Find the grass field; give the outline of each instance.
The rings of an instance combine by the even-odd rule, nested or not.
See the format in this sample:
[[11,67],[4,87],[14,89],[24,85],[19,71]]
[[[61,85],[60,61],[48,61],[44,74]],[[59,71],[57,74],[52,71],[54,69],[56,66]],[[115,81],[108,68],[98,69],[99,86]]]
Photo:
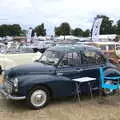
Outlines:
[[[0,93],[0,120],[120,120],[120,97],[119,95],[111,96],[107,97],[102,100],[102,104],[99,100],[100,100],[98,95],[92,99],[91,100],[89,96],[85,97],[82,96],[81,102],[75,102],[74,103],[73,98],[68,98],[60,100],[56,100],[52,101],[51,102],[48,106],[42,109],[38,110],[34,110],[28,109],[24,101],[14,101],[6,100]],[[0,82],[2,82],[2,76],[0,76]]]

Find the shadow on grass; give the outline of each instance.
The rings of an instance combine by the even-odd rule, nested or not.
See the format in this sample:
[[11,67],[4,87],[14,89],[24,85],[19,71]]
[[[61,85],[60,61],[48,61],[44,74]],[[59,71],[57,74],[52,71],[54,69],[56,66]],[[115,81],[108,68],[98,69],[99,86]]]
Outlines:
[[0,112],[14,112],[12,113],[17,112],[24,112],[29,110],[29,109],[26,104],[25,101],[15,101],[3,99],[1,99],[0,102]]
[[74,96],[72,97],[68,97],[56,99],[51,101],[50,104],[54,104],[52,105],[67,103],[72,104],[77,103],[78,105],[80,101],[80,104],[84,104],[99,105],[105,105],[116,106],[120,105],[120,95],[106,96],[100,96],[98,92],[94,92],[96,93],[93,93],[93,97],[90,96],[90,94],[85,94],[80,96],[80,100],[79,102],[78,97],[74,98]]
[[[113,95],[115,96],[102,97],[100,98],[101,97],[97,95],[99,94],[94,93],[93,96],[93,98],[91,98],[90,94],[85,94],[80,96],[80,104],[87,105],[102,105],[100,104],[105,105],[116,106],[120,105],[119,100],[120,102],[120,95],[118,96]],[[32,110],[33,109],[31,109],[27,106],[26,101],[17,101],[7,100],[3,97],[0,96],[1,97],[0,102],[0,112],[8,112],[17,113],[21,113]],[[53,106],[60,105],[60,106],[65,104],[69,105],[77,103],[78,105],[79,103],[77,96],[76,99],[73,95],[73,97],[68,97],[56,99],[53,100],[53,98],[50,102],[49,105],[44,108],[41,109],[46,109],[50,107],[51,106]]]

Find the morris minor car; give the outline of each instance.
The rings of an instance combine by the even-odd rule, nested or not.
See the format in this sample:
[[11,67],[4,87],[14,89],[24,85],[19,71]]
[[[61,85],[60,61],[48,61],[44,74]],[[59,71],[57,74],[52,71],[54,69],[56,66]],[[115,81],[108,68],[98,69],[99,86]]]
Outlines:
[[[19,66],[11,68],[11,69],[4,71],[4,78],[3,83],[1,86],[0,92],[9,99],[16,100],[26,100],[27,104],[32,108],[37,109],[43,107],[49,103],[49,100],[61,97],[72,96],[76,95],[76,85],[74,79],[91,77],[92,78],[97,79],[91,83],[92,91],[100,89],[99,88],[99,67],[104,66],[107,70],[106,75],[115,74],[120,74],[119,71],[115,70],[116,68],[115,66],[111,64],[100,50],[96,48],[91,46],[79,45],[63,45],[59,46],[59,45],[50,48],[46,50],[40,58],[33,63]],[[82,93],[84,93],[89,92],[89,88],[87,83],[82,83],[81,87],[80,88]],[[108,91],[111,92],[113,91]]]

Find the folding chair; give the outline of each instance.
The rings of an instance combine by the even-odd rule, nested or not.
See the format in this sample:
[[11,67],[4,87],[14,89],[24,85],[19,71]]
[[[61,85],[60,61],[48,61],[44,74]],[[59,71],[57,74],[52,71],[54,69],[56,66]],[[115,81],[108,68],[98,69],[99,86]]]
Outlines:
[[[118,89],[119,91],[120,87],[120,76],[119,76],[105,77],[104,72],[105,67],[104,69],[104,67],[100,67],[100,84],[102,89],[108,89],[114,91],[112,90],[117,90]],[[111,84],[105,83],[106,80],[110,80],[113,81],[113,83]],[[117,83],[114,83],[115,80],[116,81],[117,79]]]

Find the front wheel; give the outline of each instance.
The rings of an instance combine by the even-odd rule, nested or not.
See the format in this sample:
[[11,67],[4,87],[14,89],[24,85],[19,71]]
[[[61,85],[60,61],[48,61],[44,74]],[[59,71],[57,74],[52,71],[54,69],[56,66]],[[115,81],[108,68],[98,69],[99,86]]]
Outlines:
[[41,108],[47,105],[49,100],[49,92],[46,88],[42,87],[35,87],[37,88],[33,88],[29,93],[28,97],[27,98],[27,102],[30,108],[37,109]]

